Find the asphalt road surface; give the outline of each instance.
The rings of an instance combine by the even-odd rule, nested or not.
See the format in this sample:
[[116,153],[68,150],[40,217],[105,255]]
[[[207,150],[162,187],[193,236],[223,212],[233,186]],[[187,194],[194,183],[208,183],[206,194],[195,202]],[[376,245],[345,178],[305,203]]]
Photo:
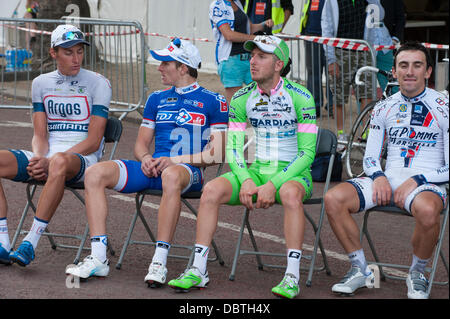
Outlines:
[[[128,248],[120,271],[115,267],[134,212],[134,196],[107,191],[109,206],[109,216],[107,228],[110,242],[116,253],[110,257],[110,272],[108,277],[103,279],[91,279],[86,282],[69,283],[65,274],[65,266],[72,263],[76,252],[72,249],[52,248],[47,238],[41,238],[34,261],[25,268],[16,265],[0,267],[0,299],[102,299],[155,300],[162,305],[175,305],[168,308],[173,314],[192,311],[206,316],[206,308],[196,307],[212,302],[217,306],[210,314],[233,314],[233,308],[244,307],[232,304],[255,304],[260,306],[260,315],[268,304],[273,314],[282,304],[271,293],[271,288],[280,282],[284,273],[284,269],[270,268],[258,269],[254,256],[240,256],[235,280],[230,282],[229,277],[243,211],[242,207],[222,207],[215,239],[226,263],[222,266],[217,262],[208,263],[210,283],[206,289],[179,294],[167,286],[157,289],[150,289],[143,281],[153,254],[153,246],[133,245]],[[301,293],[295,302],[318,299],[334,299],[337,303],[341,300],[341,305],[348,305],[348,300],[406,299],[407,288],[404,281],[392,280],[381,281],[379,288],[359,290],[352,298],[335,295],[331,292],[331,286],[340,280],[349,268],[348,259],[332,232],[325,217],[321,236],[327,255],[331,272],[328,276],[324,271],[314,273],[311,287],[306,287],[307,271],[301,271]],[[380,256],[387,262],[410,264],[411,258],[410,240],[414,225],[414,219],[375,213],[371,218],[370,228]],[[283,214],[280,205],[269,209],[253,211],[250,218],[260,249],[280,253],[285,251],[283,235]],[[0,114],[0,149],[12,148],[29,149],[32,133],[29,110],[7,110],[1,109]],[[62,202],[49,226],[53,232],[82,233],[86,220],[84,207],[67,191]],[[26,201],[25,184],[2,180],[8,200],[9,208],[8,222],[10,237],[14,234]],[[183,206],[174,241],[179,244],[193,244],[195,236],[195,220],[187,208]],[[133,147],[139,124],[135,121],[126,119],[123,123],[124,130],[115,158],[133,158]],[[147,196],[143,205],[144,215],[156,234],[156,221],[159,198]],[[178,276],[185,268],[187,261],[182,259],[168,258],[168,280]],[[449,299],[449,287],[433,285],[431,299]],[[304,254],[309,254],[313,245],[314,232],[308,223],[305,236]],[[136,240],[149,239],[139,219],[132,238]],[[435,278],[440,281],[448,279],[444,268],[440,262]],[[447,225],[443,248],[445,259],[449,261],[448,229]],[[308,210],[314,219],[318,220],[320,206],[311,206]],[[271,258],[264,258],[269,263],[285,264],[285,258]],[[216,168],[207,168],[207,181],[215,176]],[[314,194],[322,194],[323,184],[315,183]],[[23,228],[29,230],[32,219],[31,210]],[[373,260],[365,240],[364,247],[368,261]],[[250,248],[248,236],[244,234],[243,247]],[[185,250],[172,249],[171,254],[186,254]],[[309,266],[308,259],[302,259],[302,266]],[[190,200],[193,206],[198,208],[198,200]],[[362,214],[355,217],[361,224]],[[77,243],[66,239],[57,239],[61,241]],[[321,264],[322,258],[318,255],[317,263]],[[88,254],[88,250],[83,252],[82,258]],[[406,270],[393,270],[404,274]]]

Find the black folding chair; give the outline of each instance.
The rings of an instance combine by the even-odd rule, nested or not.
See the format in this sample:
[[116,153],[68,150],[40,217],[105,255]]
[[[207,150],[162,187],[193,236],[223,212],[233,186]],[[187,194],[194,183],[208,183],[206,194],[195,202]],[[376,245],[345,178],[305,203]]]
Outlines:
[[[162,197],[162,190],[156,190],[148,189],[137,193],[135,197],[136,209],[131,221],[128,233],[123,246],[122,251],[117,264],[116,265],[116,269],[121,269],[121,268],[126,251],[129,245],[133,244],[150,245],[156,245],[156,239],[151,229],[142,213],[142,205],[145,196],[151,196]],[[138,217],[142,222],[147,233],[151,241],[142,241],[132,240],[132,235]],[[188,208],[191,213],[197,218],[197,210],[189,203],[188,199],[200,199],[202,193],[200,190],[195,192],[188,192],[181,195],[181,200]],[[190,250],[190,255],[179,255],[169,254],[169,257],[189,260],[188,265],[192,263],[194,255],[194,245],[188,245],[172,244],[172,248],[180,248]],[[224,265],[224,262],[221,256],[221,254],[213,239],[212,244],[211,244],[215,252],[215,256],[207,259],[210,261],[219,261],[220,265]],[[216,176],[219,176],[223,165],[220,163]]]
[[[378,265],[380,272],[380,279],[384,280],[387,278],[397,280],[405,280],[406,277],[387,273],[383,271],[383,267],[386,267],[402,269],[409,269],[410,265],[386,263],[381,262],[376,250],[375,245],[369,232],[368,225],[369,215],[375,212],[379,212],[392,215],[412,217],[410,213],[395,206],[377,206],[364,212],[364,218],[361,232],[360,233],[360,237],[361,243],[366,236],[366,238],[375,261],[370,261],[367,263],[371,264]],[[444,237],[448,219],[449,209],[448,200],[447,202],[447,207],[442,210],[441,215],[443,219],[432,262],[431,268],[427,267],[426,271],[430,273],[429,278],[428,294],[430,295],[433,283],[439,285],[447,285],[449,281],[434,281],[435,274],[440,256],[447,273],[447,279],[449,276],[449,267],[442,250],[442,244]],[[448,191],[448,184],[447,189]]]
[[[307,268],[302,267],[302,270],[309,270],[306,286],[311,286],[312,282],[312,276],[314,271],[326,270],[327,275],[331,274],[328,264],[325,251],[320,238],[320,234],[325,214],[324,203],[323,198],[329,187],[333,165],[336,155],[337,139],[334,133],[327,129],[319,128],[317,138],[316,153],[316,157],[320,156],[329,155],[330,157],[323,193],[321,197],[312,198],[304,202],[305,210],[305,216],[312,226],[315,233],[315,239],[312,255],[303,255],[304,259],[310,260],[310,266]],[[240,255],[255,255],[259,270],[263,270],[264,266],[275,268],[283,268],[286,266],[266,264],[262,262],[261,255],[265,256],[286,257],[287,254],[259,251],[250,223],[249,216],[249,210],[245,208],[241,225],[231,272],[229,276],[229,280],[234,280],[235,276],[238,259]],[[309,205],[321,205],[321,208],[317,226],[305,207]],[[243,236],[245,229],[247,229],[253,248],[251,251],[242,249],[241,247]],[[315,267],[315,263],[318,249],[319,247],[323,258],[323,265],[320,267]]]
[[[58,247],[65,248],[77,249],[77,253],[73,263],[78,265],[82,250],[87,248],[84,247],[86,241],[89,234],[89,226],[87,222],[83,234],[73,234],[51,233],[47,225],[46,231],[42,235],[47,236],[53,249]],[[46,183],[34,180],[29,181],[25,182],[27,184],[26,189],[27,202],[22,214],[11,245],[14,249],[16,243],[19,235],[28,233],[28,231],[22,231],[22,227],[26,217],[30,208],[36,213],[36,208],[33,202],[33,199],[37,186],[42,186]],[[107,123],[104,135],[105,143],[112,143],[111,153],[110,154],[109,159],[113,158],[122,133],[122,125],[121,121],[113,117],[109,117]],[[84,206],[85,204],[84,197],[78,192],[84,189],[84,182],[77,182],[77,183],[66,185],[64,189],[71,192]],[[58,243],[55,241],[54,237],[71,238],[80,240],[80,244],[77,246]],[[108,243],[108,248],[112,256],[115,253]]]

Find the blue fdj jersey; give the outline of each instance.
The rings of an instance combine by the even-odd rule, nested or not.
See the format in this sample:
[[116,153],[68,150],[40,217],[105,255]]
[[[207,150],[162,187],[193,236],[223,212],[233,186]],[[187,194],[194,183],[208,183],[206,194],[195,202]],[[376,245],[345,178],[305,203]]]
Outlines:
[[150,95],[146,103],[142,122],[141,126],[147,127],[155,130],[155,152],[152,157],[171,156],[193,154],[201,152],[209,141],[210,134],[216,130],[226,130],[228,119],[228,106],[226,100],[222,95],[210,91],[202,87],[197,82],[187,87],[181,88],[173,87],[169,89],[161,91],[157,91]]

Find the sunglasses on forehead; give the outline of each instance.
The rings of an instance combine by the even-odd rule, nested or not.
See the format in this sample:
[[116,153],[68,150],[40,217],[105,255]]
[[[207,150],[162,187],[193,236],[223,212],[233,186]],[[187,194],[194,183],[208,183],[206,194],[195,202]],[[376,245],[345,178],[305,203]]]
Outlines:
[[62,40],[72,40],[79,39],[84,40],[84,34],[82,32],[78,31],[68,31],[62,35]]

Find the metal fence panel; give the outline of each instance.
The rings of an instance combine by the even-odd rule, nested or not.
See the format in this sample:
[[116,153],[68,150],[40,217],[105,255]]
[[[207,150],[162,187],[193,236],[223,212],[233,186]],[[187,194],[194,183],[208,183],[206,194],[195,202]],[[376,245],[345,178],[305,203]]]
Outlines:
[[[110,111],[121,113],[120,118],[125,117],[128,113],[143,107],[146,99],[146,89],[145,66],[146,57],[145,34],[140,23],[135,21],[121,21],[98,19],[81,18],[71,21],[64,20],[0,18],[0,23],[3,27],[0,33],[4,43],[8,43],[8,47],[0,48],[3,60],[0,72],[0,108],[31,108],[31,82],[38,75],[52,71],[56,69],[55,62],[49,57],[50,39],[51,32],[57,25],[68,23],[76,24],[85,34],[91,45],[86,47],[83,68],[97,72],[107,77],[112,86],[112,97]],[[26,62],[24,68],[22,56],[25,50],[33,46],[37,48],[31,58],[31,63]],[[12,54],[16,60],[22,60],[11,69],[7,67],[7,53]],[[34,43],[29,43],[30,33],[35,36]],[[29,28],[32,22],[34,28]]]

